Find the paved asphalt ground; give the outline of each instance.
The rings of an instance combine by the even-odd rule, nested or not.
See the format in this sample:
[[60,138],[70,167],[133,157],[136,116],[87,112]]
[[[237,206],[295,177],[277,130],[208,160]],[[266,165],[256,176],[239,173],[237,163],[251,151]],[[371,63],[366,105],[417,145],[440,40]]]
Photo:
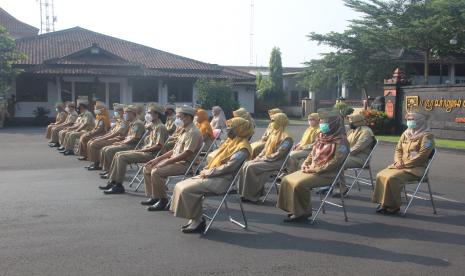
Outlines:
[[[434,194],[441,197],[437,199],[438,215],[433,215],[429,202],[421,199],[417,200],[406,217],[377,215],[374,211],[375,205],[369,202],[370,193],[367,188],[354,192],[347,201],[350,222],[344,222],[341,210],[327,206],[327,213],[321,216],[317,224],[284,224],[282,220],[285,214],[274,206],[275,196],[265,205],[245,205],[249,223],[247,231],[237,228],[222,217],[206,236],[181,234],[179,228],[185,221],[174,217],[168,212],[149,213],[138,202],[143,199],[142,193],[106,196],[96,187],[104,182],[94,173],[82,169],[87,163],[63,156],[47,146],[41,128],[9,128],[0,131],[0,275],[260,275],[465,275],[465,189],[464,154],[451,151],[440,151],[431,173]],[[394,145],[381,145],[375,154],[373,165],[375,171],[388,165],[392,159]],[[292,130],[296,136],[303,132],[303,127],[294,126]],[[238,204],[231,204],[234,214],[238,214]],[[218,203],[217,199],[209,199],[206,204]]]

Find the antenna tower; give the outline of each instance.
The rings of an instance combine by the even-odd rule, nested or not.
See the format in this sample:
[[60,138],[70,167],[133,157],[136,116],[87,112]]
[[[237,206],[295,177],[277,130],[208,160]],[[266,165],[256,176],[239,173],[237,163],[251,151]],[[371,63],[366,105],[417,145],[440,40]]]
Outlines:
[[55,16],[54,9],[54,0],[37,0],[40,4],[41,25],[40,29],[40,33],[46,33],[55,31],[55,22],[57,21],[57,17]]

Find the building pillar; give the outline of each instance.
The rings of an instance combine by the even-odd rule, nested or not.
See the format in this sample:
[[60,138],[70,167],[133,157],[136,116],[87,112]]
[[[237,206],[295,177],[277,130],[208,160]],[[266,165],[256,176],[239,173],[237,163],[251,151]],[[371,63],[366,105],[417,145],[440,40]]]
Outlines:
[[454,84],[456,83],[455,70],[456,72],[455,64],[453,63],[449,65],[449,78],[450,84]]
[[57,76],[55,79],[56,80],[57,96],[57,102],[62,102],[61,93],[61,84],[60,77]]

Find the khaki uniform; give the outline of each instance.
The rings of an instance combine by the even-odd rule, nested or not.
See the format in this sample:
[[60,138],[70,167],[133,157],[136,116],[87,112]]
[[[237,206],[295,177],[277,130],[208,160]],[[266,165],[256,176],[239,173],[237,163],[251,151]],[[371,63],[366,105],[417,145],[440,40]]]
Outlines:
[[350,148],[350,155],[345,167],[346,168],[360,168],[365,162],[372,149],[371,147],[374,140],[374,136],[372,131],[369,127],[365,126],[361,126],[354,129],[350,129],[347,133],[347,138],[349,142]]
[[[127,151],[123,151],[116,153],[113,159],[109,173],[109,179],[118,183],[123,183],[126,172],[127,165],[135,163],[145,163],[153,159],[157,154],[158,150],[153,151],[149,152],[144,152],[140,150],[131,150]],[[150,133],[145,139],[143,149],[151,148],[158,145],[163,146],[165,142],[168,137],[168,132],[165,126],[161,122],[157,122],[159,123],[152,124]]]
[[85,111],[81,119],[81,126],[85,126],[84,127],[81,131],[72,131],[66,134],[65,138],[66,140],[65,144],[63,144],[66,150],[74,150],[75,145],[77,141],[81,136],[90,131],[95,127],[95,121],[94,117],[92,113],[88,111]]
[[147,196],[154,198],[167,198],[166,189],[166,179],[168,176],[183,175],[186,171],[194,157],[202,145],[202,136],[198,128],[192,124],[184,128],[180,128],[180,134],[173,149],[172,157],[176,157],[186,151],[190,151],[194,153],[186,160],[175,163],[159,168],[154,168],[151,166],[144,166],[144,174],[145,192]]
[[176,117],[177,116],[173,115],[171,116],[167,116],[166,119],[165,126],[168,131],[169,135],[173,135],[176,129],[175,121]]
[[[337,144],[334,156],[330,161],[323,165],[315,167],[316,173],[305,173],[300,170],[286,176],[281,181],[279,192],[277,207],[290,213],[298,217],[299,216],[308,215],[312,213],[311,196],[311,189],[318,187],[327,186],[331,184],[349,152],[349,150],[346,145]],[[305,164],[311,164],[311,155],[306,159]]]
[[[129,130],[127,135],[125,139],[121,142],[122,144],[115,145],[111,145],[104,147],[101,151],[101,160],[102,166],[104,171],[109,171],[114,157],[116,153],[122,151],[133,150],[136,146],[138,142],[142,137],[145,131],[144,123],[141,120],[137,119],[135,121],[129,124]],[[135,141],[129,144],[125,143],[125,141],[129,141],[135,139]]]
[[81,136],[79,141],[79,145],[78,149],[76,153],[77,155],[86,156],[87,156],[87,148],[88,142],[92,139],[105,134],[107,131],[105,124],[103,119],[96,121],[96,125],[94,129]]
[[104,139],[97,138],[97,139],[89,141],[87,145],[87,156],[89,161],[97,163],[100,163],[101,151],[104,147],[109,146],[113,144],[124,140],[129,130],[127,123],[121,120],[118,120],[106,138]]
[[66,143],[67,145],[68,139],[67,134],[72,132],[74,131],[82,125],[84,118],[84,113],[80,114],[79,114],[75,122],[71,127],[73,129],[65,129],[59,133],[59,144],[63,146],[65,146]]
[[[279,170],[286,156],[292,148],[293,142],[292,137],[286,137],[276,149],[274,153],[265,160],[255,161],[254,160],[246,162],[242,168],[239,178],[239,192],[242,197],[251,201],[257,201],[263,194],[265,184],[272,173]],[[259,156],[262,155],[263,151],[262,152]]]
[[246,149],[243,149],[236,152],[224,165],[211,169],[205,174],[206,178],[203,178],[196,176],[177,183],[173,192],[173,198],[170,210],[173,211],[175,216],[190,219],[199,218],[202,214],[202,200],[204,196],[209,194],[220,195],[225,193],[230,185],[233,178],[244,161],[250,156]]
[[424,173],[428,162],[429,157],[434,148],[434,136],[430,133],[424,135],[417,140],[409,140],[404,133],[400,138],[395,150],[395,154],[394,158],[395,162],[403,161],[405,168],[401,169],[396,169],[394,165],[390,165],[388,168],[384,169],[377,174],[376,185],[372,200],[374,203],[378,203],[390,208],[399,208],[401,205],[401,191],[406,182],[417,180],[419,180]]
[[291,173],[296,171],[300,169],[302,162],[308,157],[311,152],[313,143],[314,143],[319,133],[319,129],[317,128],[309,127],[306,131],[303,136],[304,138],[307,134],[311,136],[308,142],[309,143],[302,143],[302,139],[297,149],[290,152],[290,154],[287,165],[287,169],[288,173]]
[[54,143],[59,143],[59,135],[60,131],[61,131],[68,126],[72,125],[73,124],[77,121],[78,117],[78,116],[77,112],[73,111],[67,115],[67,117],[64,123],[59,125],[55,127],[51,130],[51,142]]
[[65,122],[68,115],[68,113],[64,111],[62,111],[57,113],[56,120],[54,123],[48,125],[46,131],[46,138],[49,139],[51,138],[52,130],[59,125]]

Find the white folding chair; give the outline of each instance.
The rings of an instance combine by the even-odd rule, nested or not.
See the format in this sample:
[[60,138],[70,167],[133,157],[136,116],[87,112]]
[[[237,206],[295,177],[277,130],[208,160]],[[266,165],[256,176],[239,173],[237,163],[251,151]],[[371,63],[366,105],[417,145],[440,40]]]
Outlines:
[[[239,168],[229,186],[226,192],[224,193],[222,198],[214,213],[211,217],[204,213],[202,216],[209,220],[209,222],[206,227],[203,233],[205,236],[209,230],[216,218],[223,205],[224,205],[227,214],[230,222],[244,229],[248,228],[247,227],[247,221],[240,196],[236,194],[240,208],[241,213],[244,224],[231,217],[231,215],[227,203],[227,199],[233,190],[242,167],[244,165],[245,161],[244,161]],[[222,196],[214,194],[210,196]],[[211,195],[205,195],[204,198]]]
[[263,204],[266,200],[272,189],[275,188],[277,194],[278,194],[279,188],[277,184],[277,180],[280,176],[281,177],[282,172],[284,169],[290,156],[291,150],[287,153],[287,154],[277,174],[272,183],[268,188],[266,193],[263,199],[262,198],[262,202]]
[[[362,166],[358,168],[349,168],[345,170],[354,172],[354,176],[347,175],[346,177],[350,179],[355,179],[349,187],[347,193],[346,191],[346,196],[349,196],[348,195],[354,186],[355,182],[356,183],[359,191],[361,191],[360,184],[361,183],[370,186],[374,191],[374,182],[371,169],[371,158],[378,144],[378,140],[376,139],[375,138],[371,146],[371,150],[366,160]],[[366,179],[360,177],[364,170],[367,170],[369,174],[370,179]]]
[[[423,183],[427,183],[430,199],[433,210],[433,214],[437,214],[430,183],[429,180],[429,170],[432,163],[437,153],[437,149],[433,149],[428,159],[428,162],[425,171],[422,176],[419,182],[414,181],[406,183],[406,185],[412,184],[416,184],[416,188],[413,194],[411,196],[410,194],[410,199],[402,215],[405,216],[414,199],[416,198],[416,194],[417,194],[420,188]],[[404,191],[406,195],[408,199],[407,195],[405,185],[404,187]]]
[[[339,187],[342,191],[342,185],[343,185],[341,180],[340,177],[344,170],[344,167],[350,155],[351,154],[348,154],[345,159],[343,163],[331,184],[331,185],[328,186],[325,196],[321,199],[321,192],[320,194],[320,198],[321,202],[319,207],[316,211],[315,215],[312,217],[311,222],[313,224],[318,216],[323,209],[323,213],[324,211],[324,206],[325,204],[329,204],[343,209],[345,220],[347,223],[348,219],[347,212],[345,206],[344,197],[342,196],[340,197],[341,201],[341,205],[335,203],[330,201],[328,201],[328,198],[331,193],[335,187],[337,183],[339,183]],[[324,188],[326,187],[322,187],[320,188]]]

